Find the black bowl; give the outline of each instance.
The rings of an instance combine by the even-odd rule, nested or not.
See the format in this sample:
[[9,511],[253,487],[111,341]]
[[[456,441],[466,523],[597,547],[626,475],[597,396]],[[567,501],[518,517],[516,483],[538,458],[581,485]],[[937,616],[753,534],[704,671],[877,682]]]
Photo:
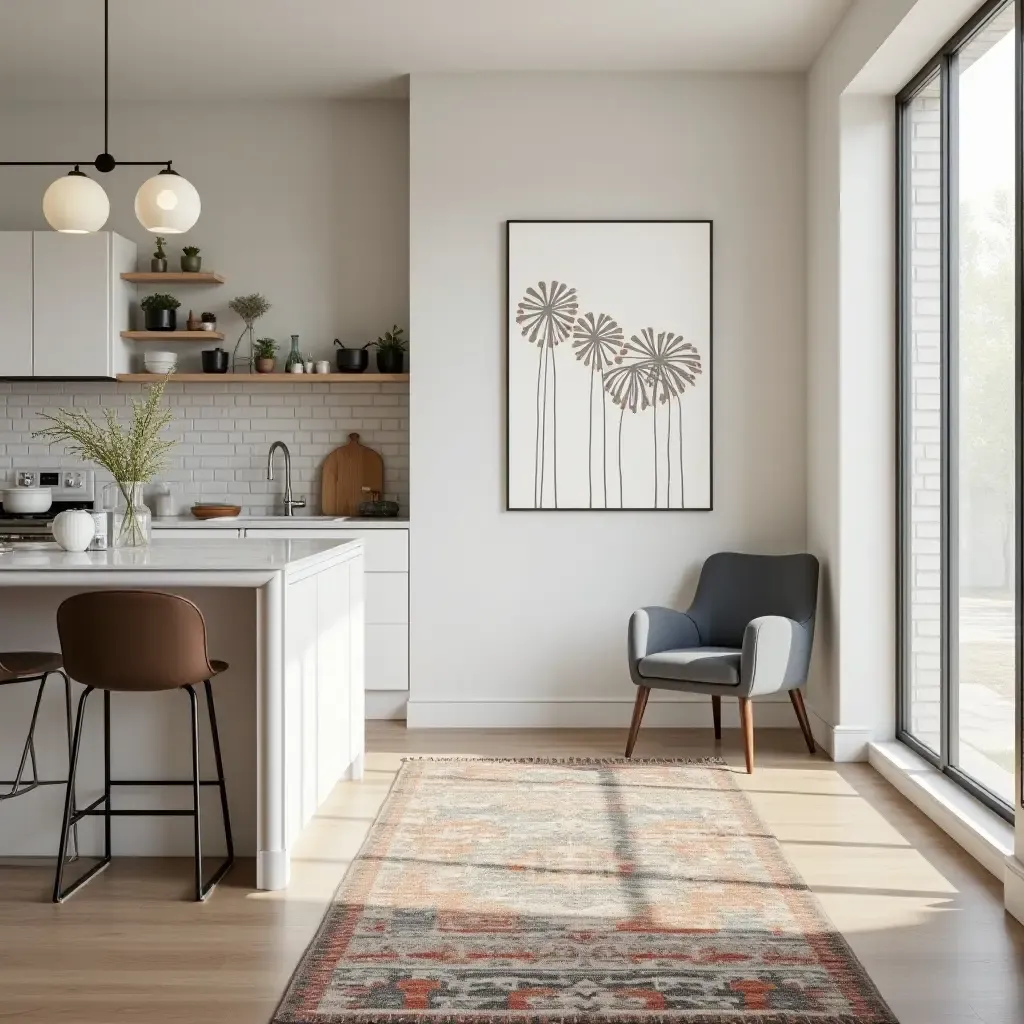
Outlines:
[[336,354],[337,367],[339,373],[360,373],[366,370],[368,366],[368,350],[361,348],[344,348],[338,347]]
[[229,354],[225,349],[219,348],[215,348],[211,350],[204,350],[201,354],[203,373],[226,373],[228,369],[229,359]]

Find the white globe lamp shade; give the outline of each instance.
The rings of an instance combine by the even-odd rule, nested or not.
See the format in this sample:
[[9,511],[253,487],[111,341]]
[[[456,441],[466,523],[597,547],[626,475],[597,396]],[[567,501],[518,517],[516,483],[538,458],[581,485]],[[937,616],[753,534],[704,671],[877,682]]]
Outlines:
[[145,229],[156,234],[167,235],[185,233],[194,226],[201,212],[201,202],[198,192],[190,182],[173,171],[165,169],[142,184],[135,198],[135,212],[139,221]]
[[103,227],[109,215],[109,200],[103,188],[95,181],[85,175],[76,168],[67,175],[56,180],[47,189],[43,198],[43,213],[50,226],[59,233],[84,234],[98,231]]

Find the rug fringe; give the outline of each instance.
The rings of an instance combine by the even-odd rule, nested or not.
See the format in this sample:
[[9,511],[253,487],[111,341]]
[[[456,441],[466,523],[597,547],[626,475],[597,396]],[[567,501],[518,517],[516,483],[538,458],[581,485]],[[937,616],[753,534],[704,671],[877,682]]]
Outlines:
[[723,758],[716,756],[693,758],[653,758],[639,759],[619,757],[577,757],[557,758],[535,757],[505,758],[487,757],[410,755],[401,757],[402,762],[415,762],[420,761],[445,763],[455,762],[514,764],[567,765],[617,765],[643,767],[648,766],[686,766],[726,766],[727,762]]

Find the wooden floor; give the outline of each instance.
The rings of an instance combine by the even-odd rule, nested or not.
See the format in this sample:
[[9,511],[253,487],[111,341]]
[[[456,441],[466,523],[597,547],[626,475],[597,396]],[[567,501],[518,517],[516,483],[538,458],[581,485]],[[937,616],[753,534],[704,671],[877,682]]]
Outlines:
[[[293,968],[319,922],[326,903],[367,833],[405,753],[496,756],[604,756],[621,754],[625,731],[406,731],[402,722],[369,724],[366,780],[341,785],[311,827],[293,861],[293,885],[285,893],[255,893],[253,864],[244,861],[204,906],[187,902],[190,861],[119,861],[62,907],[49,904],[50,866],[0,866],[0,1020],[86,1024],[265,1024]],[[759,730],[756,774],[736,776],[870,973],[902,1024],[1020,1024],[1024,1019],[1024,929],[1003,913],[1001,887],[866,765],[837,766],[821,757],[809,758],[799,732]],[[720,752],[734,765],[743,765],[738,731],[728,731],[718,752],[708,732],[644,729],[634,756],[697,756]]]

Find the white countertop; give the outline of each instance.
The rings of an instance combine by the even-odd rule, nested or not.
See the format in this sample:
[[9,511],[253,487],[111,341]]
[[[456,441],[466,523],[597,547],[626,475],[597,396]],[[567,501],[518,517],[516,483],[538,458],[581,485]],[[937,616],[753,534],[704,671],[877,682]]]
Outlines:
[[361,542],[352,540],[252,540],[242,545],[233,539],[157,540],[145,547],[109,549],[105,551],[65,552],[55,542],[30,546],[16,546],[11,550],[0,554],[0,574],[27,572],[119,572],[271,572],[300,569],[348,553],[347,549],[354,553],[361,548]]
[[409,518],[319,517],[298,515],[292,517],[276,516],[242,516],[200,520],[190,515],[158,518],[154,516],[152,522],[154,530],[165,529],[318,529],[323,530],[408,529],[410,525]]

